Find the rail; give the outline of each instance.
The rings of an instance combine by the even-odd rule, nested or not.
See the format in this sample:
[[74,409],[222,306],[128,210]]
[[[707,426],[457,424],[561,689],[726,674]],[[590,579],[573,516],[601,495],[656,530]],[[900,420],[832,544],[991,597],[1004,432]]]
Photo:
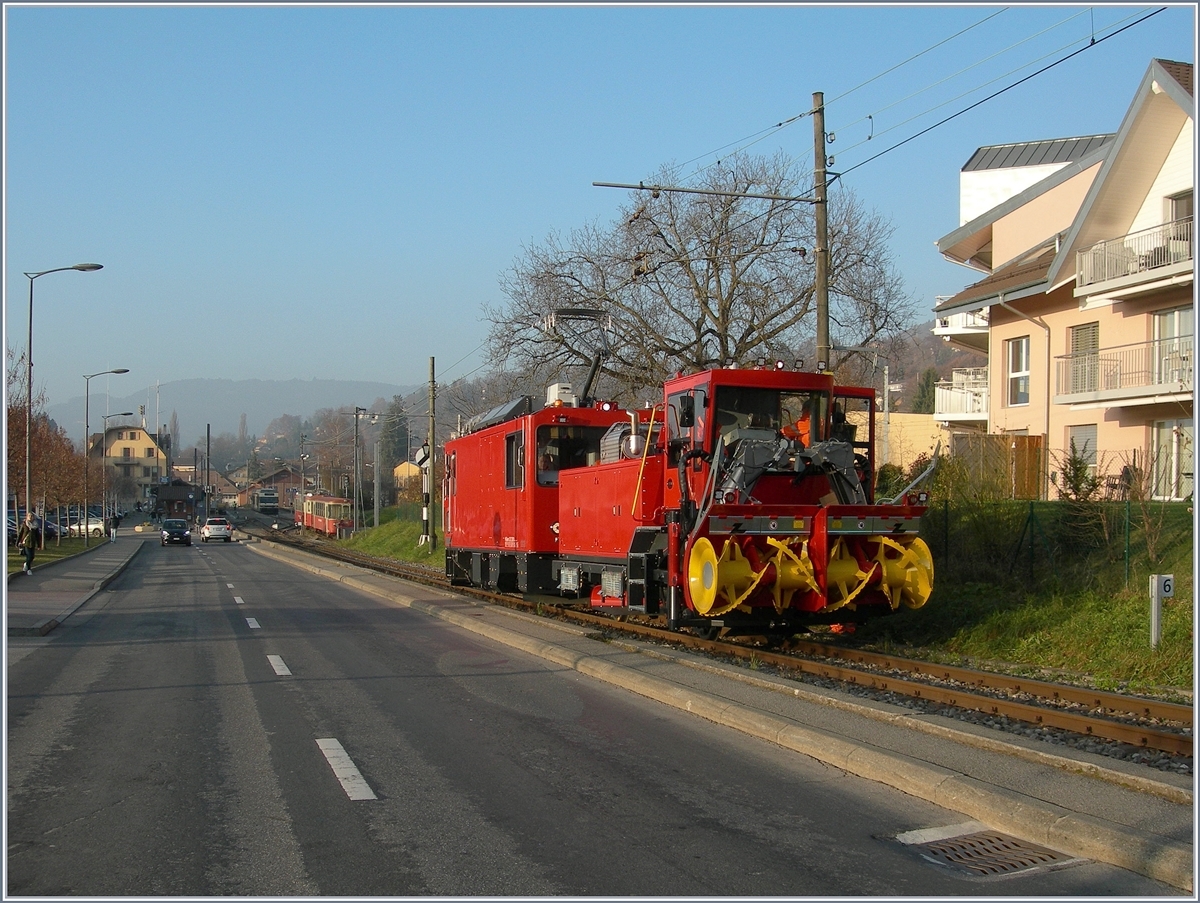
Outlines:
[[[941,704],[1001,716],[1028,723],[1189,757],[1193,756],[1193,708],[1188,705],[903,658],[813,642],[793,643],[791,652],[774,652],[758,646],[699,637],[648,624],[562,607],[562,600],[529,599],[466,587],[454,587],[457,592],[539,615],[551,609],[556,617],[757,663]],[[331,541],[313,540],[269,530],[247,530],[243,524],[242,531],[430,586],[447,587],[446,577],[435,569],[355,552],[334,545]]]
[[1127,276],[1141,274],[1168,265],[1193,260],[1193,218],[1188,217],[1098,243],[1077,253],[1078,286],[1092,285]]
[[1095,393],[1136,393],[1140,390],[1190,391],[1193,384],[1194,341],[1192,334],[1176,337],[1073,353],[1056,357],[1056,396]]

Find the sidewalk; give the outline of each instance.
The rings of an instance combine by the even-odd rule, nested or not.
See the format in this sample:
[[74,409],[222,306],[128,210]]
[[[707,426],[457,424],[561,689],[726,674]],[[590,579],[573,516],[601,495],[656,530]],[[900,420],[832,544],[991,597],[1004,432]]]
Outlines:
[[153,534],[132,534],[118,537],[116,543],[101,541],[86,551],[74,556],[40,565],[35,558],[33,575],[27,575],[20,571],[8,576],[6,608],[7,632],[9,636],[46,635],[118,576]]

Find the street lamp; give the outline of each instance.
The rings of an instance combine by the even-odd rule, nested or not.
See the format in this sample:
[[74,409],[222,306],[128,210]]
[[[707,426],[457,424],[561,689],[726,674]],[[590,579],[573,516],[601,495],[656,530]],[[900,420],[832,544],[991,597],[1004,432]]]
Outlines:
[[90,463],[90,422],[89,418],[90,388],[90,379],[100,375],[113,374],[122,374],[130,371],[126,368],[119,368],[83,376],[85,380],[85,435],[84,450],[85,462],[84,485],[84,496],[83,511],[81,515],[81,530],[83,534],[85,548],[88,548],[88,534],[87,525],[89,497],[88,490]]
[[114,417],[133,416],[132,412],[117,413],[102,415],[102,419],[104,423],[101,447],[102,475],[102,495],[101,516],[102,524],[106,516],[107,494],[106,478],[107,474],[106,467],[104,463],[106,455],[107,435],[107,421]]
[[359,419],[361,415],[370,413],[368,409],[356,406],[354,410],[355,430],[353,461],[353,471],[354,485],[352,501],[352,513],[353,531],[357,533],[359,524],[359,511],[361,503],[361,458],[359,446]]
[[[300,433],[299,440],[300,452],[299,457],[300,477],[299,496],[298,500],[299,506],[299,524],[301,537],[304,537],[304,528],[306,512],[305,507],[306,496],[305,489],[305,461],[307,457],[303,450],[306,437],[304,433]],[[293,517],[295,520],[296,510],[296,501],[293,504]]]
[[86,272],[102,269],[102,265],[94,263],[82,263],[71,266],[24,274],[29,278],[29,304],[27,362],[27,397],[25,451],[25,497],[27,514],[33,511],[31,495],[31,455],[33,391],[32,338],[32,327],[34,288],[34,279],[50,273],[71,270]]

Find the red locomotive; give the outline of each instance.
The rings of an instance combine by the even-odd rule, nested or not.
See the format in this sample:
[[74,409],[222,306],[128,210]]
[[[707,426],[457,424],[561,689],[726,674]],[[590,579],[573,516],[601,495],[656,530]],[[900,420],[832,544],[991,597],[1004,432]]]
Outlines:
[[592,605],[666,616],[670,626],[731,633],[788,633],[809,624],[851,622],[899,608],[924,606],[932,590],[933,566],[928,547],[918,534],[924,507],[906,497],[877,505],[874,498],[874,389],[835,386],[833,375],[773,369],[715,369],[667,381],[662,401],[644,410],[625,411],[605,402],[576,406],[568,394],[554,391],[538,411],[528,396],[498,407],[472,422],[445,447],[444,512],[447,574],[453,582],[523,592],[551,592],[587,598]]
[[339,530],[348,531],[352,529],[351,499],[321,495],[306,495],[303,500],[303,505],[294,510],[295,523],[324,535],[335,537],[339,535]]

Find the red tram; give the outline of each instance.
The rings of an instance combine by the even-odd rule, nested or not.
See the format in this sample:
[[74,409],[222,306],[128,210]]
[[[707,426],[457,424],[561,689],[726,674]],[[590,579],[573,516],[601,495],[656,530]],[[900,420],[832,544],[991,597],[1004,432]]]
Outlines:
[[351,499],[321,495],[306,495],[303,500],[303,508],[297,507],[294,512],[295,523],[325,535],[335,537],[339,535],[339,531],[348,531],[352,529]]
[[874,497],[875,392],[870,388],[836,386],[832,374],[791,372],[778,368],[710,370],[676,378],[665,384],[662,400],[644,410],[626,411],[605,402],[574,407],[572,399],[552,398],[538,411],[529,396],[500,406],[477,419],[446,444],[443,488],[446,571],[452,582],[525,592],[552,592],[589,599],[590,604],[666,616],[670,625],[738,633],[789,632],[809,624],[848,622],[926,604],[932,589],[934,563],[920,535],[923,494],[877,503]]

